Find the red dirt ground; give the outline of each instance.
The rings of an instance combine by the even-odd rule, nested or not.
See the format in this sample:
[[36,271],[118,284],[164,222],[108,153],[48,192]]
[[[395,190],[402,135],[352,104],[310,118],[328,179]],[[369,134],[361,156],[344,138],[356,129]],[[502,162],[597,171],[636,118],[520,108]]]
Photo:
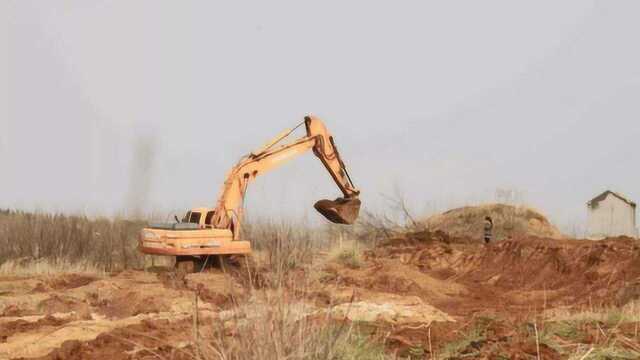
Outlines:
[[[511,359],[561,359],[569,357],[560,347],[579,351],[579,345],[616,338],[624,349],[633,350],[638,338],[638,322],[612,324],[605,321],[581,323],[576,336],[565,337],[567,331],[550,332],[558,320],[549,320],[548,313],[558,309],[569,312],[588,309],[621,308],[640,298],[640,249],[637,242],[627,237],[600,241],[558,240],[523,237],[486,245],[464,239],[453,239],[442,233],[416,232],[392,239],[363,252],[361,265],[348,267],[336,260],[323,259],[318,266],[293,272],[291,285],[306,277],[311,279],[306,290],[292,289],[293,294],[322,308],[331,308],[340,304],[358,303],[360,307],[391,303],[404,317],[394,315],[362,325],[375,338],[384,339],[388,353],[418,358],[443,357],[454,343],[459,345],[453,358]],[[81,275],[0,278],[0,358],[75,359],[110,359],[193,358],[193,314],[197,293],[198,313],[205,323],[213,323],[222,311],[248,299],[248,284],[265,286],[266,271],[252,268],[251,283],[238,266],[228,275],[218,270],[184,276],[169,271],[155,272],[129,271],[104,277]],[[411,322],[414,303],[432,306],[434,317],[439,310],[456,321]]]
[[[540,356],[545,359],[563,359],[565,355],[546,345],[536,346],[531,326],[536,321],[544,322],[543,315],[551,309],[598,309],[624,306],[640,297],[640,248],[638,242],[629,238],[619,238],[600,241],[560,240],[524,237],[486,245],[464,239],[452,239],[442,232],[432,233],[423,231],[392,239],[365,253],[365,265],[356,270],[331,266],[327,269],[332,275],[329,280],[355,289],[357,295],[370,291],[417,296],[456,318],[457,323],[433,323],[427,330],[408,327],[397,329],[391,339],[392,344],[405,351],[414,347],[438,349],[442,345],[460,338],[474,328],[484,328],[484,340],[469,345],[466,354],[472,358],[496,358],[525,359]],[[637,322],[632,327],[636,331],[625,331],[626,336],[637,340]],[[597,333],[599,329],[591,329],[591,333]],[[601,323],[603,330],[608,326]]]

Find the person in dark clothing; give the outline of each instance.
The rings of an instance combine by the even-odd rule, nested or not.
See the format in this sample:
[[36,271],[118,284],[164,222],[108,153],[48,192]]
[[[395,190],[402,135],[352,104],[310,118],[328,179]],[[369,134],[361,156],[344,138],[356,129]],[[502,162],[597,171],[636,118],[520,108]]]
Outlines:
[[491,240],[492,239],[493,221],[491,217],[490,216],[486,216],[484,222],[484,238],[485,244],[488,244]]

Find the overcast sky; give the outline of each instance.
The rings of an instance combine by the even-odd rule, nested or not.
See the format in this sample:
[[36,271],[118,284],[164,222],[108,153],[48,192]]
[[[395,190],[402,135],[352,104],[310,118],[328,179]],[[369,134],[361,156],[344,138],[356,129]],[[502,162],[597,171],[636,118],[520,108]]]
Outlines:
[[[640,168],[637,143],[640,135],[640,1],[417,1],[413,2],[331,1],[179,1],[1,1],[0,7],[0,144],[0,207],[113,214],[139,203],[144,209],[165,212],[200,205],[213,205],[227,170],[243,155],[312,112],[324,119],[334,135],[367,209],[380,210],[385,202],[380,195],[401,191],[417,213],[493,200],[497,187],[522,191],[526,202],[544,211],[559,225],[585,221],[585,202],[608,188],[640,201]],[[247,204],[250,212],[317,217],[311,206],[318,199],[340,195],[316,158],[309,154],[258,180],[251,188]],[[142,152],[152,161],[148,171],[144,168]]]

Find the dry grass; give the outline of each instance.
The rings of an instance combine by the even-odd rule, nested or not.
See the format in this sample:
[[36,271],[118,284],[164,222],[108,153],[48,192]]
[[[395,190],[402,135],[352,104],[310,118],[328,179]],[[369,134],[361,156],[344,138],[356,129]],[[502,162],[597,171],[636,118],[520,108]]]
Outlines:
[[[636,300],[622,307],[592,308],[577,310],[557,310],[547,311],[544,316],[545,320],[543,334],[543,342],[572,359],[635,359],[640,358],[640,341],[638,337],[638,326],[640,319],[640,302]],[[635,328],[635,334],[628,334],[628,327]],[[627,331],[622,330],[626,327]]]
[[[322,258],[317,255],[321,254],[330,253],[330,259],[337,255],[336,251],[351,250],[359,246],[355,239],[357,235],[348,227],[329,224],[313,228],[304,222],[281,222],[258,220],[246,224],[243,229],[243,238],[251,241],[254,252],[252,256],[256,268],[261,269],[265,275],[264,279],[270,287],[275,288],[282,286],[289,278],[292,271],[299,270],[304,273],[312,271],[313,263]],[[353,251],[348,257],[359,262],[359,252]]]
[[272,288],[278,288],[283,286],[291,271],[305,267],[310,264],[313,258],[313,254],[324,246],[326,239],[320,230],[315,231],[304,223],[267,221],[262,219],[246,224],[243,229],[243,238],[251,241],[254,252],[251,257],[257,270],[263,274],[262,283]]
[[361,245],[356,241],[349,241],[338,244],[331,249],[329,253],[329,259],[350,268],[355,269],[360,268],[363,263],[361,252]]
[[477,353],[465,353],[469,348],[471,344],[483,341],[485,340],[485,331],[487,330],[476,326],[467,331],[461,339],[445,344],[440,353],[438,354],[440,359],[456,359],[460,358],[465,355],[478,356],[481,354]]
[[28,276],[45,275],[53,275],[63,273],[67,273],[88,274],[102,276],[106,275],[104,270],[92,264],[78,262],[60,261],[54,263],[46,259],[35,260],[31,258],[16,259],[8,260],[0,265],[0,275]]
[[39,262],[45,259],[50,269],[63,269],[76,264],[83,268],[97,269],[99,271],[112,271],[121,269],[141,267],[143,258],[136,250],[138,232],[144,226],[144,222],[101,218],[93,219],[83,216],[70,216],[58,214],[29,213],[17,211],[1,211],[0,219],[0,265],[10,260],[27,258]]
[[264,220],[258,220],[244,225],[243,232],[243,238],[250,240],[252,244],[252,248],[265,254],[269,265],[275,269],[288,270],[296,267],[308,261],[314,251],[323,247],[327,240],[323,235],[321,229],[315,230],[302,222],[279,222]]
[[635,300],[621,307],[593,308],[586,308],[577,310],[561,309],[557,309],[547,310],[544,315],[545,321],[595,321],[609,324],[613,324],[629,322],[640,322],[640,300]]
[[330,309],[317,308],[313,303],[309,277],[301,277],[294,274],[287,274],[288,280],[295,279],[295,281],[282,281],[277,288],[264,288],[254,291],[252,295],[246,302],[235,305],[232,309],[222,312],[213,325],[214,340],[202,343],[198,352],[206,359],[227,360],[244,360],[263,359],[267,360],[286,359],[300,360],[349,359],[377,360],[386,359],[382,343],[358,330],[353,324],[334,320],[330,316]]

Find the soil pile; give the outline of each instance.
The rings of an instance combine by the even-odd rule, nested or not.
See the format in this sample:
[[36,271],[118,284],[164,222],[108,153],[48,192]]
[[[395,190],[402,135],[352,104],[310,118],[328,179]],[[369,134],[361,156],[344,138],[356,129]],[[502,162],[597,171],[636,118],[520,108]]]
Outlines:
[[[573,338],[566,328],[567,323],[557,319],[558,314],[607,309],[634,308],[640,298],[640,242],[625,237],[596,241],[542,238],[523,236],[485,245],[466,237],[455,237],[440,231],[423,231],[405,233],[387,240],[364,252],[361,267],[353,269],[335,264],[325,269],[327,283],[338,285],[333,291],[332,304],[347,300],[342,291],[352,294],[352,303],[336,307],[360,311],[362,302],[385,305],[367,308],[367,316],[353,317],[358,321],[377,324],[391,324],[394,329],[388,337],[389,346],[405,356],[415,354],[415,358],[438,354],[437,358],[497,358],[528,359],[532,358],[563,359],[581,346],[597,342],[593,336],[609,330],[611,336],[636,336],[633,322],[631,332],[612,330],[622,328],[617,319],[611,324],[599,322],[574,324],[583,338]],[[448,321],[432,317],[426,320],[414,315],[406,305],[399,311],[387,311],[395,296],[406,300],[414,298],[445,315]],[[592,332],[588,324],[594,324],[596,332]],[[539,342],[539,336],[546,337],[546,342]],[[629,315],[606,315],[612,318]],[[411,314],[404,318],[397,314]]]
[[506,291],[530,292],[537,291],[544,291],[548,301],[558,300],[573,305],[583,303],[595,305],[623,305],[639,295],[640,267],[640,249],[637,242],[630,238],[623,237],[595,242],[583,240],[556,240],[533,238],[526,238],[504,241],[488,247],[485,251],[467,255],[459,267],[463,278],[475,282],[486,282]]
[[423,226],[432,231],[443,231],[453,237],[469,237],[473,239],[480,239],[483,234],[483,224],[485,216],[490,216],[494,223],[493,236],[498,240],[513,238],[521,236],[532,236],[544,238],[561,239],[565,237],[544,215],[528,207],[499,204],[488,204],[490,205],[471,206],[454,209],[430,217],[422,221]]
[[440,232],[433,233],[422,231],[392,239],[365,253],[365,258],[373,264],[385,263],[387,267],[411,267],[420,271],[423,276],[458,284],[466,289],[466,293],[474,298],[473,307],[468,309],[462,295],[450,303],[434,301],[439,307],[459,314],[484,308],[508,307],[521,308],[544,302],[544,306],[558,306],[583,304],[598,305],[622,305],[640,297],[640,247],[637,241],[624,237],[599,241],[544,239],[532,237],[521,237],[491,244],[487,246],[471,242],[465,243],[457,239],[453,240]]

